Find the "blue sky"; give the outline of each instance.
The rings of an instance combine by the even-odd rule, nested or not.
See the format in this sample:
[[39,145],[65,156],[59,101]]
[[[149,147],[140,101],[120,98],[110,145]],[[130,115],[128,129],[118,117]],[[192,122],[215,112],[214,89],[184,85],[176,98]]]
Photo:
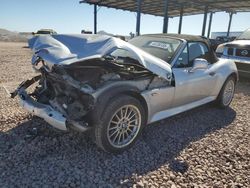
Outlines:
[[[4,28],[9,30],[26,32],[35,31],[41,28],[50,28],[54,29],[59,33],[79,33],[83,29],[93,30],[93,6],[85,4],[79,4],[79,0],[4,0],[0,0],[0,28]],[[127,35],[131,32],[135,33],[136,17],[135,13],[126,11],[111,9],[101,7],[98,11],[98,31],[103,30],[115,34]],[[150,33],[158,33],[162,32],[162,26],[163,18],[149,15],[142,14],[141,27],[141,34]],[[195,16],[185,16],[183,19],[182,33],[191,34],[196,34],[200,35],[202,29],[203,15],[197,15]],[[231,30],[234,31],[241,31],[250,28],[250,13],[237,13],[233,18]],[[227,13],[215,13],[212,26],[212,31],[226,31],[227,29],[229,17]],[[179,18],[171,18],[169,24],[169,33],[177,33]]]

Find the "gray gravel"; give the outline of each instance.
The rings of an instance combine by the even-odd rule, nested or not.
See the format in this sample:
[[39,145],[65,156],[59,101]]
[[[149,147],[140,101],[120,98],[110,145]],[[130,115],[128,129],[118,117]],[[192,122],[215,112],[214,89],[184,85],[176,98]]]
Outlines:
[[200,107],[146,127],[142,136],[133,148],[120,155],[113,155],[105,153],[98,149],[87,135],[75,133],[64,133],[54,129],[42,120],[28,114],[18,106],[18,101],[8,98],[5,89],[12,90],[19,82],[33,74],[29,64],[31,52],[26,48],[24,43],[0,43],[0,187],[111,187],[212,187],[250,187],[250,128],[249,124],[250,116],[250,82],[243,82],[238,84],[235,98],[230,108],[223,110],[217,109],[211,104]]

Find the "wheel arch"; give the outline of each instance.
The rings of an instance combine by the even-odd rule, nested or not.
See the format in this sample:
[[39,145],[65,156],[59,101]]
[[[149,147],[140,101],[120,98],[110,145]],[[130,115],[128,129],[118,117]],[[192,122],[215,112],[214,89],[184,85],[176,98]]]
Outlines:
[[145,99],[140,93],[141,92],[130,91],[128,91],[120,94],[123,94],[136,98],[142,105],[145,111],[145,112],[146,118],[145,116],[146,123],[148,120],[148,107],[147,103]]
[[229,79],[230,76],[234,77],[236,82],[240,79],[239,78],[238,73],[234,72],[232,72],[228,77]]
[[132,86],[128,84],[124,85],[121,85],[112,87],[106,90],[104,90],[101,94],[100,93],[96,99],[96,101],[94,109],[89,113],[88,118],[91,124],[96,124],[97,122],[102,116],[104,112],[105,108],[109,103],[111,101],[116,97],[122,95],[127,95],[133,97],[139,101],[142,105],[145,110],[146,118],[145,120],[147,121],[148,119],[148,107],[146,101],[142,95],[140,90],[134,86]]
[[[216,99],[216,105],[217,103],[218,107],[223,108],[225,108],[230,105],[231,102],[233,98],[233,95],[232,97],[228,104],[224,104],[223,101],[223,95],[225,86],[227,82],[230,78],[233,78],[234,79],[234,83],[235,84],[237,83],[238,79],[238,74],[235,72],[233,72],[227,76],[224,82],[218,95]],[[234,91],[235,89],[235,85],[234,85]]]

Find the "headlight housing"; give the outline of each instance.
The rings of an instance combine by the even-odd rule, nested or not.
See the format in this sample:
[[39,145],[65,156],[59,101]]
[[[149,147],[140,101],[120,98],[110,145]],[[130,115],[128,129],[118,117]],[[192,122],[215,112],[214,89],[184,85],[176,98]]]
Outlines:
[[223,53],[225,46],[222,44],[221,44],[217,47],[216,52],[216,53],[220,54],[224,54]]

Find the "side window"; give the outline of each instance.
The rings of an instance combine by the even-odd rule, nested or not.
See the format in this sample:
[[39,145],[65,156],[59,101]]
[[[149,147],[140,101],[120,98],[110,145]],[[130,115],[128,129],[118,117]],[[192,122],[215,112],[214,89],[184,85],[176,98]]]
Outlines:
[[188,50],[187,45],[179,56],[175,65],[175,67],[180,68],[187,67],[189,66],[188,51]]
[[207,47],[204,43],[200,42],[190,42],[189,44],[188,42],[189,54],[189,63],[192,64],[193,64],[194,59],[198,58],[202,58],[207,60],[209,63],[209,52]]
[[204,43],[200,42],[189,42],[182,52],[179,56],[176,63],[175,62],[175,67],[177,68],[192,67],[193,65],[194,60],[197,58],[201,58],[206,59],[209,63],[210,61],[210,57],[208,48]]

